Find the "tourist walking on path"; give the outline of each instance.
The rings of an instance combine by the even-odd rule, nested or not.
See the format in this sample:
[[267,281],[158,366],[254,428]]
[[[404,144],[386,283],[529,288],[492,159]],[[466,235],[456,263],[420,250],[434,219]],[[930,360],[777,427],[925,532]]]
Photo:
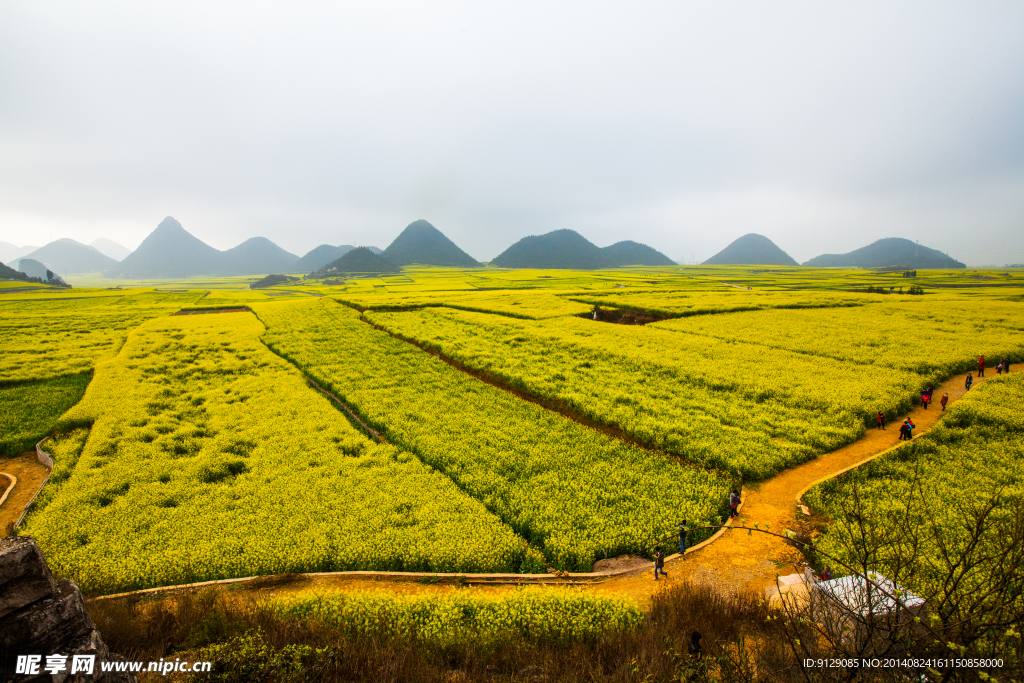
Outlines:
[[909,429],[908,425],[905,420],[900,426],[900,430],[899,439],[900,441],[909,439]]
[[878,429],[885,430],[885,417],[883,411],[878,411],[877,415]]
[[940,400],[940,403],[942,407],[942,411],[945,411],[949,399],[948,394],[949,393],[943,393],[943,394]]
[[927,390],[922,391],[921,397],[923,408],[927,410],[930,400],[930,396]]
[[971,373],[968,373],[968,374],[965,381],[965,390],[969,391],[970,390],[973,383],[973,377]]
[[906,421],[908,426],[908,440],[911,440],[913,436],[912,432],[916,427],[912,419],[908,417]]
[[1001,362],[996,366],[997,374],[997,375],[1001,375],[1004,367],[1002,362]]
[[654,558],[654,581],[658,580],[659,571],[662,576],[667,577],[667,573],[663,570],[664,564],[664,555],[660,547],[657,547]]
[[679,537],[679,546],[681,555],[685,555],[686,550],[687,528],[688,520],[682,520],[677,526]]
[[736,518],[738,515],[738,506],[741,501],[740,496],[737,490],[733,489],[729,496],[730,511],[730,518]]
[[1003,360],[1004,372],[1009,374],[1010,370],[1010,362],[1009,358],[1007,358]]
[[982,354],[979,359],[978,364],[978,374],[979,378],[984,377],[985,367],[985,358]]

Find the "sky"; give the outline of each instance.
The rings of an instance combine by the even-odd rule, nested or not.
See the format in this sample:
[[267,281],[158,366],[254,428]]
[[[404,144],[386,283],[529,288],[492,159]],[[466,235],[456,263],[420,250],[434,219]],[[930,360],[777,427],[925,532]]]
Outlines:
[[643,242],[682,262],[703,261],[746,232],[765,234],[800,262],[822,253],[844,253],[886,236],[911,238],[974,266],[1024,262],[1024,2],[529,2],[226,3],[204,2],[0,2],[0,240],[22,246],[67,237],[86,243],[102,236],[134,249],[167,214],[218,250],[260,235],[299,255],[322,243],[385,246],[411,221],[426,218],[476,259],[489,260],[522,237],[570,227],[601,247],[627,238]]

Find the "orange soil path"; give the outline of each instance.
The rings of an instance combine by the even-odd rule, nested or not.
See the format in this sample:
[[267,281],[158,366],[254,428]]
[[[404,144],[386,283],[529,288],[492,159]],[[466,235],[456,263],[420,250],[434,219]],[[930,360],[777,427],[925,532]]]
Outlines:
[[[696,552],[666,564],[669,582],[684,580],[700,583],[712,583],[729,593],[748,589],[761,590],[775,583],[775,577],[799,571],[793,565],[803,557],[796,548],[775,537],[737,530],[727,532],[715,542]],[[811,484],[878,456],[898,444],[900,419],[887,424],[886,430],[870,429],[857,441],[795,468],[783,472],[771,479],[747,487],[740,516],[749,527],[756,523],[778,534],[793,526],[797,518],[796,496]],[[924,433],[937,422],[943,411],[937,402],[944,392],[949,393],[950,405],[964,395],[963,376],[956,376],[935,389],[935,405],[926,409],[918,405],[909,414],[916,426],[915,439]],[[629,595],[642,601],[650,597],[656,584],[650,571],[638,576],[610,580],[592,590]],[[985,379],[977,378],[975,384]]]
[[[727,592],[763,589],[774,584],[776,576],[795,572],[794,563],[803,558],[797,549],[774,537],[737,530],[726,532],[722,537],[698,550],[666,563],[668,578],[654,582],[649,562],[641,574],[611,578],[599,583],[544,587],[545,590],[580,590],[590,593],[630,598],[646,606],[656,591],[672,583],[686,580],[697,583],[710,583]],[[796,496],[811,484],[877,457],[897,444],[901,419],[890,422],[886,430],[870,429],[856,442],[746,488],[740,517],[749,527],[756,523],[778,533],[794,524],[797,515]],[[302,593],[385,591],[394,594],[445,593],[463,589],[453,585],[397,581],[387,576],[371,577],[313,575],[267,577],[244,583],[221,585],[219,589],[239,599]],[[950,405],[964,395],[963,376],[957,376],[935,388],[935,405],[927,410],[918,405],[909,414],[916,425],[916,439],[933,426],[943,413],[937,399],[945,392],[949,394]],[[471,590],[491,593],[515,590],[515,585],[478,585]],[[975,384],[985,380],[977,377]]]
[[[17,477],[17,482],[10,494],[0,507],[0,532],[5,531],[9,524],[16,523],[22,514],[25,506],[34,496],[48,475],[50,471],[38,461],[35,451],[25,451],[19,455],[0,459],[0,472],[8,473]],[[2,484],[7,485],[6,478]],[[4,492],[0,488],[0,496]]]

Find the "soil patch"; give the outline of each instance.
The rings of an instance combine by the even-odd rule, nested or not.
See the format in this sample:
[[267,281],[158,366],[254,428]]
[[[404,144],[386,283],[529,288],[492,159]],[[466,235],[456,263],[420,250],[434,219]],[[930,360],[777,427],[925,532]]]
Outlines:
[[628,569],[649,567],[652,566],[652,562],[642,557],[627,554],[612,558],[600,560],[594,563],[592,572],[610,572]]
[[252,312],[248,307],[232,307],[230,308],[193,309],[184,309],[171,314],[175,316],[180,315],[207,314],[222,313],[245,312]]
[[[6,530],[9,525],[16,523],[23,513],[24,508],[35,495],[49,474],[49,470],[38,461],[35,451],[31,450],[12,457],[0,458],[0,472],[11,474],[17,478],[17,483],[0,507],[0,531]],[[9,483],[5,477],[3,483],[5,488]]]
[[576,317],[614,324],[635,325],[641,325],[669,319],[674,316],[663,315],[650,312],[630,309],[603,309],[597,306],[593,312],[578,314]]

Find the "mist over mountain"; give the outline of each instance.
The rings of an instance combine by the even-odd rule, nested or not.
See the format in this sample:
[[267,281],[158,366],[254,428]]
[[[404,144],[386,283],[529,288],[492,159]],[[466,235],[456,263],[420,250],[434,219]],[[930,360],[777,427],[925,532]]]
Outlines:
[[219,274],[222,252],[206,244],[186,231],[177,220],[168,216],[143,241],[138,248],[108,272],[111,277],[142,278],[182,277]]
[[243,275],[267,273],[293,272],[299,257],[283,249],[264,237],[253,237],[236,246],[221,253],[221,269],[218,274],[233,275]]
[[595,269],[631,265],[675,265],[671,259],[651,247],[632,241],[623,241],[604,248],[599,248],[574,230],[562,229],[538,236],[528,236],[515,243],[491,261],[492,265],[511,268]]
[[399,266],[415,264],[460,267],[476,267],[481,265],[427,221],[421,219],[409,224],[381,254],[389,262]]
[[282,249],[268,239],[261,237],[252,238],[233,248],[222,252],[206,244],[185,230],[177,220],[168,215],[137,249],[108,271],[108,276],[140,279],[201,276],[254,275],[272,272],[291,272],[299,257]]
[[356,247],[349,245],[332,246],[324,244],[313,249],[303,256],[292,266],[293,272],[298,273],[310,273],[319,269],[342,256]]
[[940,268],[965,268],[965,264],[958,261],[937,250],[926,247],[904,238],[884,238],[874,242],[869,245],[845,254],[824,254],[804,262],[804,266],[877,268],[892,267],[903,267],[915,269]]
[[399,267],[365,247],[359,247],[351,250],[338,259],[326,265],[315,273],[318,276],[328,276],[336,274],[353,273],[397,273],[401,271]]
[[737,239],[717,254],[704,262],[703,265],[799,265],[795,260],[766,237],[755,233],[750,233]]
[[637,265],[646,266],[667,266],[676,264],[671,258],[649,246],[634,241],[626,240],[614,244],[602,249],[617,266]]
[[121,262],[131,251],[131,250],[111,240],[104,238],[98,238],[89,245],[116,261]]
[[0,241],[0,261],[6,264],[10,264],[20,257],[25,256],[39,248],[35,246],[30,246],[18,247],[8,242]]
[[82,244],[72,239],[63,238],[52,242],[28,254],[24,258],[33,259],[42,263],[49,269],[58,274],[77,274],[103,272],[117,265],[117,261],[103,254],[94,247]]
[[524,237],[491,261],[492,265],[510,268],[593,269],[611,267],[612,261],[608,254],[575,231],[566,229],[561,229],[542,235]]

